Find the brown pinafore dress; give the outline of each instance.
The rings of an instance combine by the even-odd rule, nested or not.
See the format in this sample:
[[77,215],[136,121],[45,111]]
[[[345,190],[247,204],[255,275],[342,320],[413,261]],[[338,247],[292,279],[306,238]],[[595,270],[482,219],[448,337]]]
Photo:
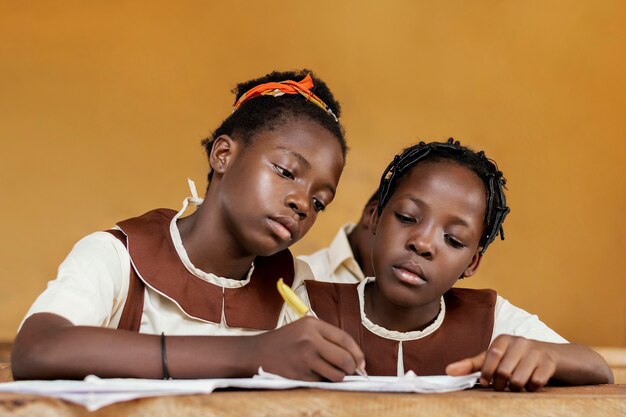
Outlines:
[[397,375],[399,344],[402,343],[404,371],[412,370],[418,375],[436,375],[445,374],[445,367],[450,363],[478,354],[488,348],[492,337],[496,299],[496,293],[491,290],[480,290],[453,288],[444,294],[445,316],[439,328],[427,335],[418,339],[400,341],[380,336],[372,332],[362,324],[360,304],[357,288],[358,284],[341,284],[313,281],[306,281],[306,286],[312,309],[318,317],[341,328],[353,337],[365,354],[366,370],[370,375],[393,376]]
[[206,321],[217,323],[222,322],[222,308],[224,315],[224,320],[229,327],[234,327],[261,330],[270,330],[275,328],[284,302],[276,289],[276,280],[282,276],[286,284],[292,286],[294,275],[294,262],[290,251],[286,249],[268,257],[257,257],[254,262],[255,268],[249,283],[239,288],[224,288],[201,279],[189,272],[180,259],[172,241],[169,229],[171,221],[176,214],[175,210],[157,209],[140,216],[122,221],[117,224],[120,230],[106,230],[125,244],[131,259],[129,290],[118,327],[120,329],[140,331],[146,284],[178,304],[187,315]]

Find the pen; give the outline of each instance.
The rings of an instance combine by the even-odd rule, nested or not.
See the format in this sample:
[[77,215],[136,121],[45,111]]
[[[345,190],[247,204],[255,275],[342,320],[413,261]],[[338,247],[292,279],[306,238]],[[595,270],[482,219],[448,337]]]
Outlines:
[[[297,314],[300,317],[307,315],[317,318],[307,305],[305,304],[289,286],[284,283],[281,277],[277,282],[277,288],[281,296],[289,307],[293,309]],[[368,376],[364,368],[354,370],[357,374],[363,377],[368,378]]]

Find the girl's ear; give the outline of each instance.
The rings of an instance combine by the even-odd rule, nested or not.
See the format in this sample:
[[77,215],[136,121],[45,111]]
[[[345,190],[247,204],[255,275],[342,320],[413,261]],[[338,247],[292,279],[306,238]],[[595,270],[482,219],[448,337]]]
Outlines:
[[481,253],[482,247],[479,247],[476,252],[473,256],[471,262],[463,273],[462,279],[463,278],[469,277],[475,274],[478,269],[479,266],[482,259],[482,255]]
[[211,167],[216,174],[223,174],[236,153],[238,148],[238,143],[229,136],[227,135],[221,135],[215,139],[210,154],[209,160]]
[[378,201],[373,201],[367,204],[362,213],[360,221],[361,226],[366,230],[370,230],[374,226],[373,219],[373,214],[377,209]]
[[372,235],[376,235],[376,231],[378,226],[379,218],[380,218],[378,214],[377,205],[376,205],[372,211],[370,213],[370,217],[368,225],[369,230]]

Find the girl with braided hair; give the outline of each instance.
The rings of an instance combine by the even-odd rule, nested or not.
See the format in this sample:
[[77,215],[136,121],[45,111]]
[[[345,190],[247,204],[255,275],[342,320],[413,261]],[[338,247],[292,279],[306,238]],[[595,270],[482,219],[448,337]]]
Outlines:
[[[160,209],[118,223],[114,229],[92,234],[79,241],[60,267],[57,276],[30,309],[13,345],[12,368],[15,379],[72,379],[94,374],[103,377],[178,378],[239,377],[253,376],[259,368],[295,379],[339,380],[363,366],[363,355],[354,341],[340,329],[320,321],[303,321],[282,327],[285,311],[282,298],[275,291],[276,278],[282,277],[293,286],[311,274],[307,265],[293,258],[288,248],[306,234],[320,213],[332,201],[345,161],[347,147],[339,120],[340,108],[326,84],[306,70],[294,72],[277,72],[237,85],[234,110],[203,144],[210,164],[209,184],[202,202],[193,190],[180,211]],[[190,202],[199,206],[192,214],[183,217]]]
[[391,162],[383,174],[378,192],[379,202],[372,219],[374,239],[372,249],[372,260],[375,277],[370,277],[357,284],[343,284],[308,281],[297,290],[319,318],[342,328],[356,340],[365,353],[366,371],[371,375],[401,375],[410,370],[420,375],[445,374],[462,375],[480,371],[480,384],[493,386],[496,390],[536,390],[551,381],[568,384],[595,384],[612,382],[612,374],[604,360],[590,348],[569,343],[534,316],[514,306],[491,290],[452,288],[456,281],[475,274],[486,250],[498,235],[504,238],[502,225],[509,211],[504,194],[505,179],[493,161],[452,140],[445,142],[420,143],[406,149]]

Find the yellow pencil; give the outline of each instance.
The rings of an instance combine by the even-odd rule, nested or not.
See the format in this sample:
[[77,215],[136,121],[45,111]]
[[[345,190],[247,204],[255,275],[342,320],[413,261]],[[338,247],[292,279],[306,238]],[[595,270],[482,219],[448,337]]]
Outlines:
[[[277,288],[280,294],[289,307],[293,309],[297,313],[300,318],[306,315],[315,316],[310,309],[297,295],[291,288],[284,283],[281,277],[277,282]],[[368,376],[365,369],[361,369],[357,368],[355,372],[359,375],[368,378]]]
[[284,283],[281,277],[277,282],[277,288],[280,294],[289,307],[293,309],[297,313],[300,318],[306,315],[310,312],[310,308],[303,302],[291,288]]

